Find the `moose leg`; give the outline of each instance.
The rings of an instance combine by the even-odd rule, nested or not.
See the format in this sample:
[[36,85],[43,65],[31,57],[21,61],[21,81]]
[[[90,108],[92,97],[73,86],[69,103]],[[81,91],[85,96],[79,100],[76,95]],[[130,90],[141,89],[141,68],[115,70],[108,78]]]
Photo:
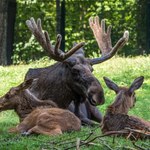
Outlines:
[[82,117],[82,115],[80,119],[83,126],[84,125],[93,126],[98,125],[93,121],[91,120],[86,117]]
[[55,135],[62,134],[61,128],[60,127],[56,127],[52,129],[47,128],[40,126],[37,125],[35,126],[29,130],[27,132],[28,135],[32,133],[42,134],[47,135]]
[[99,123],[101,123],[103,117],[102,116],[102,115],[96,106],[92,106],[87,100],[85,103],[87,111],[90,113],[90,119]]
[[80,108],[80,102],[74,102],[75,106],[74,112],[77,117],[80,118],[80,111],[79,106]]
[[86,102],[84,102],[80,104],[79,110],[80,114],[80,118],[82,125],[86,125],[93,126],[97,124],[95,122],[91,120],[91,114],[90,109],[86,106]]
[[74,102],[73,102],[69,105],[68,109],[72,112],[76,114],[75,115],[81,120],[82,125],[86,125],[93,126],[97,124],[93,121],[91,120],[90,119],[88,113],[90,113],[86,111],[89,111],[86,106],[84,102],[80,104],[81,103],[77,103],[77,104]]

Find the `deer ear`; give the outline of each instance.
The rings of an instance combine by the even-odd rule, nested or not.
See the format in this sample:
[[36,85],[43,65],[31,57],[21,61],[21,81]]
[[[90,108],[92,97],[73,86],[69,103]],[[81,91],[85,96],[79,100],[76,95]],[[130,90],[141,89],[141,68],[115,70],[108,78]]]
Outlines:
[[132,93],[136,90],[140,88],[143,83],[144,79],[144,78],[145,77],[141,76],[137,78],[133,81],[133,82],[129,88],[129,92]]
[[107,77],[103,77],[104,80],[108,88],[109,88],[117,93],[119,90],[119,86],[108,78]]

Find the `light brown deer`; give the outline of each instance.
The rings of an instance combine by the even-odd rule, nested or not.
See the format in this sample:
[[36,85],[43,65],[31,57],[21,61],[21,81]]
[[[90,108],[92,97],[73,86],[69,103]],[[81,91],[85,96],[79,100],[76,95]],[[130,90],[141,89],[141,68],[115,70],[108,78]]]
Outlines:
[[73,113],[68,110],[57,108],[37,108],[28,115],[19,125],[15,128],[10,129],[10,132],[18,132],[24,135],[29,135],[33,133],[39,134],[52,135],[56,135],[64,133],[62,132],[75,131],[79,131],[81,127],[81,122]]
[[[113,103],[109,106],[108,107],[105,115],[103,119],[102,128],[102,133],[105,133],[111,131],[118,131],[129,128],[132,129],[148,132],[150,133],[150,122],[148,121],[146,121],[141,118],[139,118],[135,116],[129,116],[128,113],[129,109],[130,109],[134,106],[136,98],[135,96],[135,92],[134,91],[140,88],[143,83],[144,79],[144,77],[143,76],[136,78],[129,88],[127,87],[120,87],[108,78],[104,77],[104,80],[109,89],[116,91],[116,97]],[[138,134],[139,133],[135,133],[133,134],[135,138],[145,138]]]
[[50,100],[46,100],[44,101],[37,98],[26,88],[29,88],[31,85],[36,83],[38,79],[30,79],[25,81],[19,85],[15,87],[12,87],[5,95],[0,98],[0,112],[6,110],[15,110],[15,111],[19,117],[20,121],[21,121],[30,113],[36,108],[39,107],[49,107],[49,108],[53,107],[57,107],[57,106],[54,102]]

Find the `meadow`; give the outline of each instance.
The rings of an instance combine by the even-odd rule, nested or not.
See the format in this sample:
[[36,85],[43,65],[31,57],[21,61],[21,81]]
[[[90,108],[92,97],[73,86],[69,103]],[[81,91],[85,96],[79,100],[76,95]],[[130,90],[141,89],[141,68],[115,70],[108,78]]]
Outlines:
[[[103,80],[104,76],[108,77],[114,81],[119,85],[126,86],[130,85],[132,81],[136,78],[140,76],[144,76],[145,78],[144,83],[140,89],[136,91],[136,95],[137,99],[135,107],[128,113],[131,115],[135,115],[150,121],[150,56],[143,56],[123,58],[116,56],[110,60],[100,64],[94,66],[94,75],[98,78],[102,85],[104,89],[105,95],[106,100],[104,105],[98,107],[100,111],[104,114],[107,106],[111,104],[115,97],[115,93],[107,88]],[[55,149],[59,150],[70,149],[76,149],[76,141],[80,140],[84,140],[88,137],[87,141],[97,136],[102,135],[99,127],[94,128],[86,127],[82,127],[81,131],[79,132],[64,133],[63,135],[57,136],[52,136],[52,137],[41,135],[32,135],[27,137],[16,134],[10,134],[7,130],[11,127],[15,126],[19,121],[17,116],[13,110],[6,111],[0,112],[0,150],[40,150]],[[22,82],[26,73],[29,68],[34,68],[48,66],[55,62],[51,61],[47,58],[42,59],[31,63],[27,65],[22,64],[18,65],[6,66],[7,67],[0,66],[0,96],[4,95],[11,87],[16,86]],[[114,137],[116,138],[110,137],[104,137],[102,138],[97,138],[89,144],[81,146],[80,149],[87,150],[133,150],[141,149],[146,150],[150,149],[150,140],[143,141],[137,140],[134,146],[130,140],[122,138]],[[91,136],[88,135],[92,132]]]

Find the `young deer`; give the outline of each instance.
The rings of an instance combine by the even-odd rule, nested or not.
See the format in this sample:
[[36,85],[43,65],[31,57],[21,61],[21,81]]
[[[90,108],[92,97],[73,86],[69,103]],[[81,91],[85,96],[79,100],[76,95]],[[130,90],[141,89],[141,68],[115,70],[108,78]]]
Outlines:
[[0,99],[0,112],[5,110],[9,110],[14,109],[17,114],[19,117],[21,122],[29,113],[31,113],[35,108],[40,107],[57,107],[57,106],[54,102],[50,100],[46,100],[44,101],[39,99],[32,94],[27,88],[28,88],[38,80],[39,79],[29,79],[20,84],[19,86],[13,87],[3,96]]
[[[144,120],[140,118],[133,116],[129,116],[128,113],[129,109],[133,107],[136,101],[135,93],[134,91],[140,88],[143,83],[144,79],[144,77],[142,76],[137,78],[136,78],[130,86],[129,88],[125,87],[120,87],[108,78],[104,77],[104,80],[108,88],[115,91],[116,95],[115,101],[109,106],[108,107],[105,115],[103,119],[102,128],[102,133],[105,133],[109,131],[118,131],[127,128],[138,130],[142,130],[150,132],[150,122]],[[140,135],[136,134],[133,136],[137,137]],[[140,138],[142,138],[141,136]]]
[[19,125],[15,128],[10,129],[10,132],[18,132],[24,135],[29,135],[32,133],[42,134],[49,135],[55,135],[62,134],[62,132],[69,131],[76,131],[80,130],[81,126],[81,122],[73,113],[68,110],[57,108],[37,108],[28,115]]

